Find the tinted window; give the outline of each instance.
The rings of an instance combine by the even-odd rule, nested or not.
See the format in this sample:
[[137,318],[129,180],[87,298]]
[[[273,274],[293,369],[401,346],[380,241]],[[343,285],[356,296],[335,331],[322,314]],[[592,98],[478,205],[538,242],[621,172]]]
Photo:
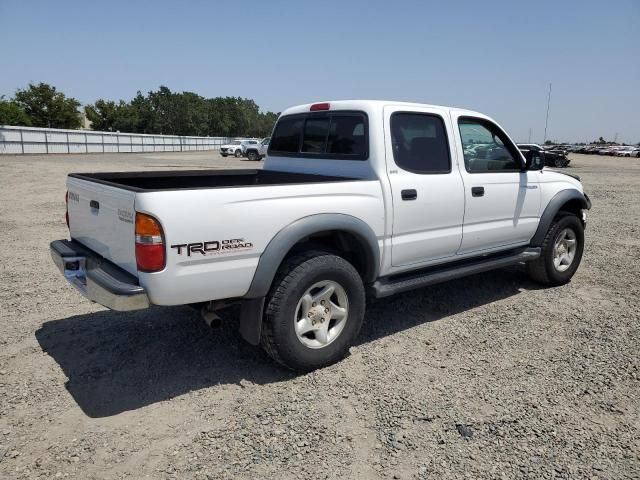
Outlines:
[[364,116],[358,115],[349,115],[333,114],[331,118],[330,132],[327,144],[327,152],[333,154],[356,155],[361,156],[366,153]]
[[459,129],[463,147],[465,166],[470,173],[478,173],[508,171],[519,171],[521,167],[521,160],[510,147],[510,143],[504,134],[493,124],[484,120],[464,117],[459,119]]
[[447,137],[443,121],[439,116],[416,113],[394,113],[391,118],[391,135],[395,162],[402,169],[417,173],[448,173],[451,169],[450,157]]
[[300,151],[310,153],[321,153],[325,151],[325,146],[329,129],[329,117],[319,117],[315,116],[307,118],[304,129],[302,148]]
[[304,121],[304,117],[298,116],[291,116],[289,117],[284,117],[278,121],[276,128],[274,132],[270,146],[270,150],[281,152],[296,153],[299,151],[300,135],[302,127]]
[[339,112],[323,112],[293,115],[282,117],[278,122],[274,131],[269,148],[269,155],[278,155],[330,159],[364,160],[368,158],[368,142],[367,119],[364,113],[341,111]]

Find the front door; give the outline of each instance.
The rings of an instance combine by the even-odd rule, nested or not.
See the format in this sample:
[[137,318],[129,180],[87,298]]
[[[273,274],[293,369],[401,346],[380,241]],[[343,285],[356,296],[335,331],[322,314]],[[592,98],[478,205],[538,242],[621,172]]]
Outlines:
[[393,211],[392,266],[416,265],[454,256],[459,248],[462,240],[462,226],[464,211],[464,195],[462,179],[454,159],[455,155],[451,148],[454,143],[444,111],[434,108],[391,106],[385,108],[385,140],[388,175],[392,191]]
[[456,118],[458,129],[458,148],[464,159],[464,168],[460,168],[464,183],[465,195],[465,208],[462,244],[458,253],[462,254],[507,248],[527,244],[535,232],[539,221],[540,193],[538,178],[539,171],[523,171],[523,158],[513,143],[498,126],[486,119],[466,116]]

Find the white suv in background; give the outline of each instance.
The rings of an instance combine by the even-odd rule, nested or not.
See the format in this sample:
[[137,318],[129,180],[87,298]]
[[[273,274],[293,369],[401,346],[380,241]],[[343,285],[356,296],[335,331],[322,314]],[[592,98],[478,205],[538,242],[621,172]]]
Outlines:
[[256,140],[236,140],[231,142],[220,147],[220,154],[224,157],[229,155],[233,155],[237,158],[244,156],[246,151],[247,147],[252,146],[256,146],[259,142]]

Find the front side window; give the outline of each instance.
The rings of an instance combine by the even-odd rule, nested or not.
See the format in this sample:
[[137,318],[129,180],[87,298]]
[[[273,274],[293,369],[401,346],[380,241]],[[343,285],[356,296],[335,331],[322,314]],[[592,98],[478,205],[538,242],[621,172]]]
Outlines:
[[461,117],[458,122],[464,155],[464,160],[467,171],[471,173],[504,172],[520,171],[522,166],[520,158],[516,154],[515,150],[503,132],[496,126],[486,120],[468,117]]
[[269,146],[269,155],[297,156],[304,158],[340,159],[351,160],[364,160],[368,158],[368,136],[366,114],[359,112],[337,111],[335,112],[311,112],[307,114],[297,114],[283,117],[278,121]]
[[393,151],[395,163],[404,170],[421,174],[428,174],[447,173],[451,171],[451,164],[449,148],[446,132],[442,118],[436,115],[410,112],[398,112],[391,115],[390,127]]

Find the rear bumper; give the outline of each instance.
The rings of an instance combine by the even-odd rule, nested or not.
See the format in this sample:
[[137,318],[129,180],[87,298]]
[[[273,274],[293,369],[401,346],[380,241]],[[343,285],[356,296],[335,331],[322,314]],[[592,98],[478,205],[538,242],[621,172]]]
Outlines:
[[120,311],[137,310],[149,307],[150,303],[145,289],[139,285],[135,277],[112,263],[102,258],[89,249],[74,240],[58,240],[50,243],[50,251],[53,261],[64,276],[83,296],[110,309]]

